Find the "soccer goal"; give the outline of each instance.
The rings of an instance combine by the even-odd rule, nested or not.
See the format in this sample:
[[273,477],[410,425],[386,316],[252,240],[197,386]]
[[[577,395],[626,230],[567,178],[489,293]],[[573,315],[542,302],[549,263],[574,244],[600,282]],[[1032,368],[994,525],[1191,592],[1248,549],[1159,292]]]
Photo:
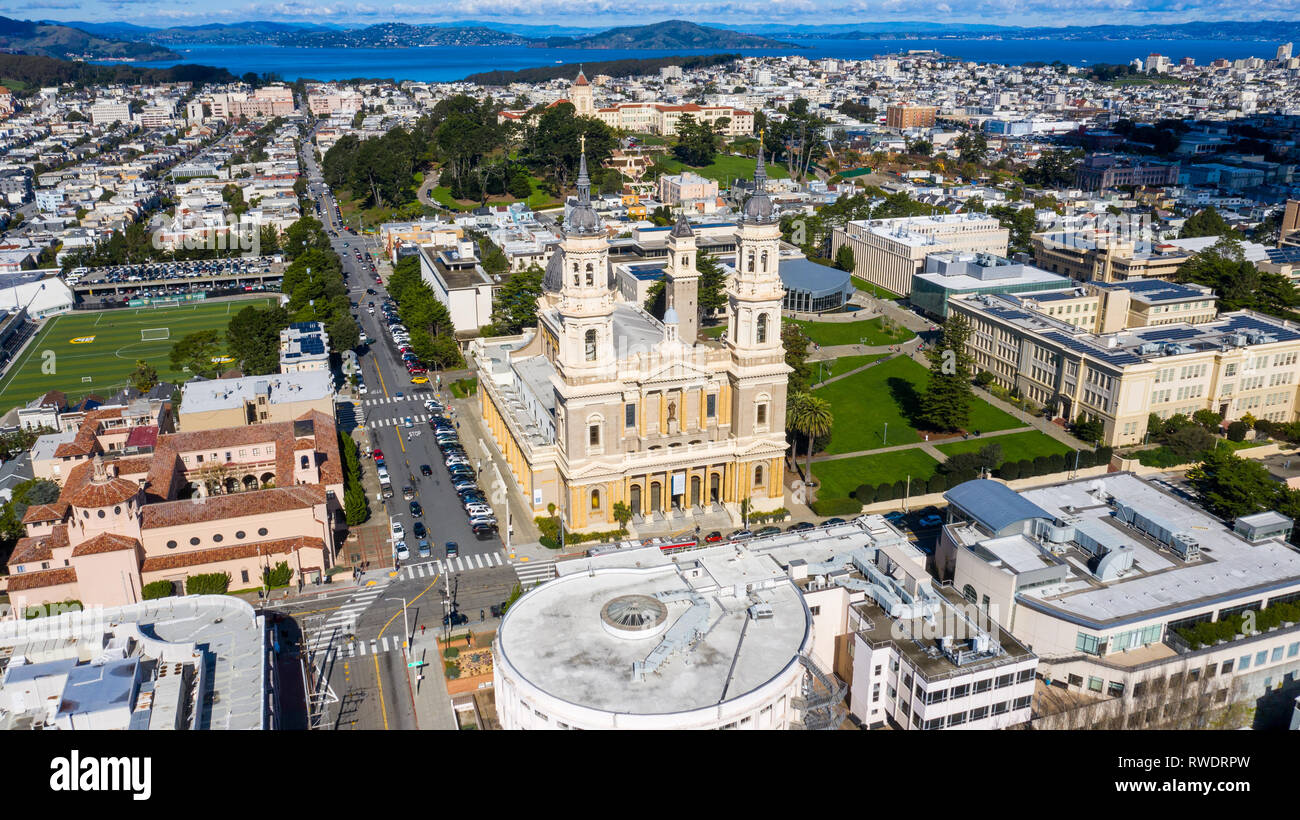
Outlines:
[[151,302],[150,306],[154,308],[160,308],[179,307],[181,303],[176,299],[168,299],[166,300],[155,300]]
[[146,341],[169,340],[170,336],[170,328],[154,328],[152,329],[141,329],[141,341]]

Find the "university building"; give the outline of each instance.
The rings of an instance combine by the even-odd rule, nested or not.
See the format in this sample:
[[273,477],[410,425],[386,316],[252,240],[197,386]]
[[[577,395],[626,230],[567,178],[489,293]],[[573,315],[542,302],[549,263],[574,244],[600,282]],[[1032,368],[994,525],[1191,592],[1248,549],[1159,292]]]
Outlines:
[[[1188,286],[1152,282],[1170,293],[1170,303],[1193,306],[1180,312],[1189,319],[1169,324],[1126,325],[1133,316],[1149,319],[1160,301],[1147,283],[1128,283],[1138,288],[1132,293],[1112,285],[1063,291],[1058,301],[1049,294],[957,295],[949,299],[949,314],[962,314],[972,329],[967,347],[975,372],[989,371],[998,383],[1070,420],[1082,413],[1104,423],[1103,443],[1114,446],[1142,443],[1151,412],[1163,418],[1209,409],[1230,421],[1246,415],[1282,422],[1295,420],[1300,351],[1300,330],[1295,324],[1251,311],[1234,311],[1207,320],[1202,303],[1213,304],[1213,298]],[[1067,306],[1093,309],[1067,314],[1049,312]],[[1103,299],[1125,297],[1102,311]],[[1137,312],[1129,307],[1144,297],[1148,299]]]
[[473,340],[470,349],[481,373],[481,412],[518,485],[536,514],[545,514],[550,503],[558,506],[570,530],[613,530],[613,504],[628,504],[637,523],[670,521],[682,525],[706,513],[727,511],[738,522],[741,501],[748,500],[752,510],[771,510],[783,505],[787,366],[781,341],[781,306],[784,293],[778,270],[780,230],[773,205],[764,188],[763,164],[757,165],[757,193],[745,203],[736,237],[737,269],[728,286],[726,343],[698,338],[696,236],[683,217],[669,233],[664,267],[667,307],[662,323],[618,295],[607,234],[591,205],[585,153],[581,161],[578,201],[565,221],[562,241],[547,265],[536,330],[521,336]]
[[911,293],[914,278],[924,270],[927,256],[944,251],[989,254],[1005,257],[1010,232],[995,218],[976,213],[962,213],[874,220],[855,220],[833,230],[831,256],[835,256],[841,247],[849,246],[854,258],[854,275],[902,296]]

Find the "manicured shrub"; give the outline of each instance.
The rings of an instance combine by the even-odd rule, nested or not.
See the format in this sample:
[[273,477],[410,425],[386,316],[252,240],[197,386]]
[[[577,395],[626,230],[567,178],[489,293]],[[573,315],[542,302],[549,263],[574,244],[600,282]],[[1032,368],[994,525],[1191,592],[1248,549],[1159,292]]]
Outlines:
[[1045,475],[1051,472],[1050,467],[1050,462],[1047,456],[1039,456],[1033,459],[1035,475],[1040,476]]
[[852,494],[855,499],[864,505],[872,503],[876,500],[876,487],[868,484],[861,484],[857,488]]
[[928,493],[934,493],[943,492],[948,489],[946,476],[940,474],[936,474],[927,482],[926,489]]
[[908,493],[908,483],[905,479],[894,482],[892,499],[903,499]]
[[281,561],[273,568],[264,569],[263,574],[264,583],[269,587],[275,588],[287,586],[292,578],[292,570],[287,562]]
[[862,503],[858,500],[846,498],[827,498],[817,500],[810,505],[813,512],[818,516],[825,517],[856,515],[862,511]]
[[1083,469],[1090,468],[1096,465],[1095,456],[1094,452],[1090,450],[1081,450],[1076,452],[1075,456],[1077,465],[1079,469]]
[[1063,471],[1066,468],[1064,455],[1059,453],[1054,453],[1048,457],[1048,467],[1050,472],[1055,473]]
[[217,572],[188,576],[185,582],[186,595],[205,594],[226,594],[231,578],[227,572]]
[[1018,461],[1014,462],[1004,462],[998,471],[999,477],[1007,481],[1012,481],[1021,478],[1021,462]]
[[1227,437],[1230,441],[1239,442],[1244,441],[1248,430],[1248,426],[1245,422],[1239,421],[1234,421],[1228,425],[1227,432]]
[[142,596],[144,600],[151,600],[174,596],[174,585],[172,581],[160,580],[143,585]]

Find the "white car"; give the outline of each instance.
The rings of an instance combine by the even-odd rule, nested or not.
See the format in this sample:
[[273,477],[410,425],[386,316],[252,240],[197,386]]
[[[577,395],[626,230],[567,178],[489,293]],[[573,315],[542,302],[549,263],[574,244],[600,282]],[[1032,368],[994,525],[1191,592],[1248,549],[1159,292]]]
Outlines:
[[465,507],[471,517],[491,517],[495,514],[490,506],[483,504],[472,504]]
[[403,539],[405,534],[404,528],[401,522],[397,520],[393,520],[391,523],[392,538],[396,541]]
[[397,540],[394,545],[395,554],[398,560],[407,560],[411,556],[404,540]]
[[358,392],[360,395],[364,395],[369,391],[364,383],[358,383]]

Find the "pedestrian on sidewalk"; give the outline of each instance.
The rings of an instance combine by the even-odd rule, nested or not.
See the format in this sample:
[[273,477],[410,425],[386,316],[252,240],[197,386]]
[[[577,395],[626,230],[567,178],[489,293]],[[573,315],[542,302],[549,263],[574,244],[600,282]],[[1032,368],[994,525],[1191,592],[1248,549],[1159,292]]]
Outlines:
[[425,633],[425,625],[422,624],[420,628],[421,628],[421,634],[422,638]]

